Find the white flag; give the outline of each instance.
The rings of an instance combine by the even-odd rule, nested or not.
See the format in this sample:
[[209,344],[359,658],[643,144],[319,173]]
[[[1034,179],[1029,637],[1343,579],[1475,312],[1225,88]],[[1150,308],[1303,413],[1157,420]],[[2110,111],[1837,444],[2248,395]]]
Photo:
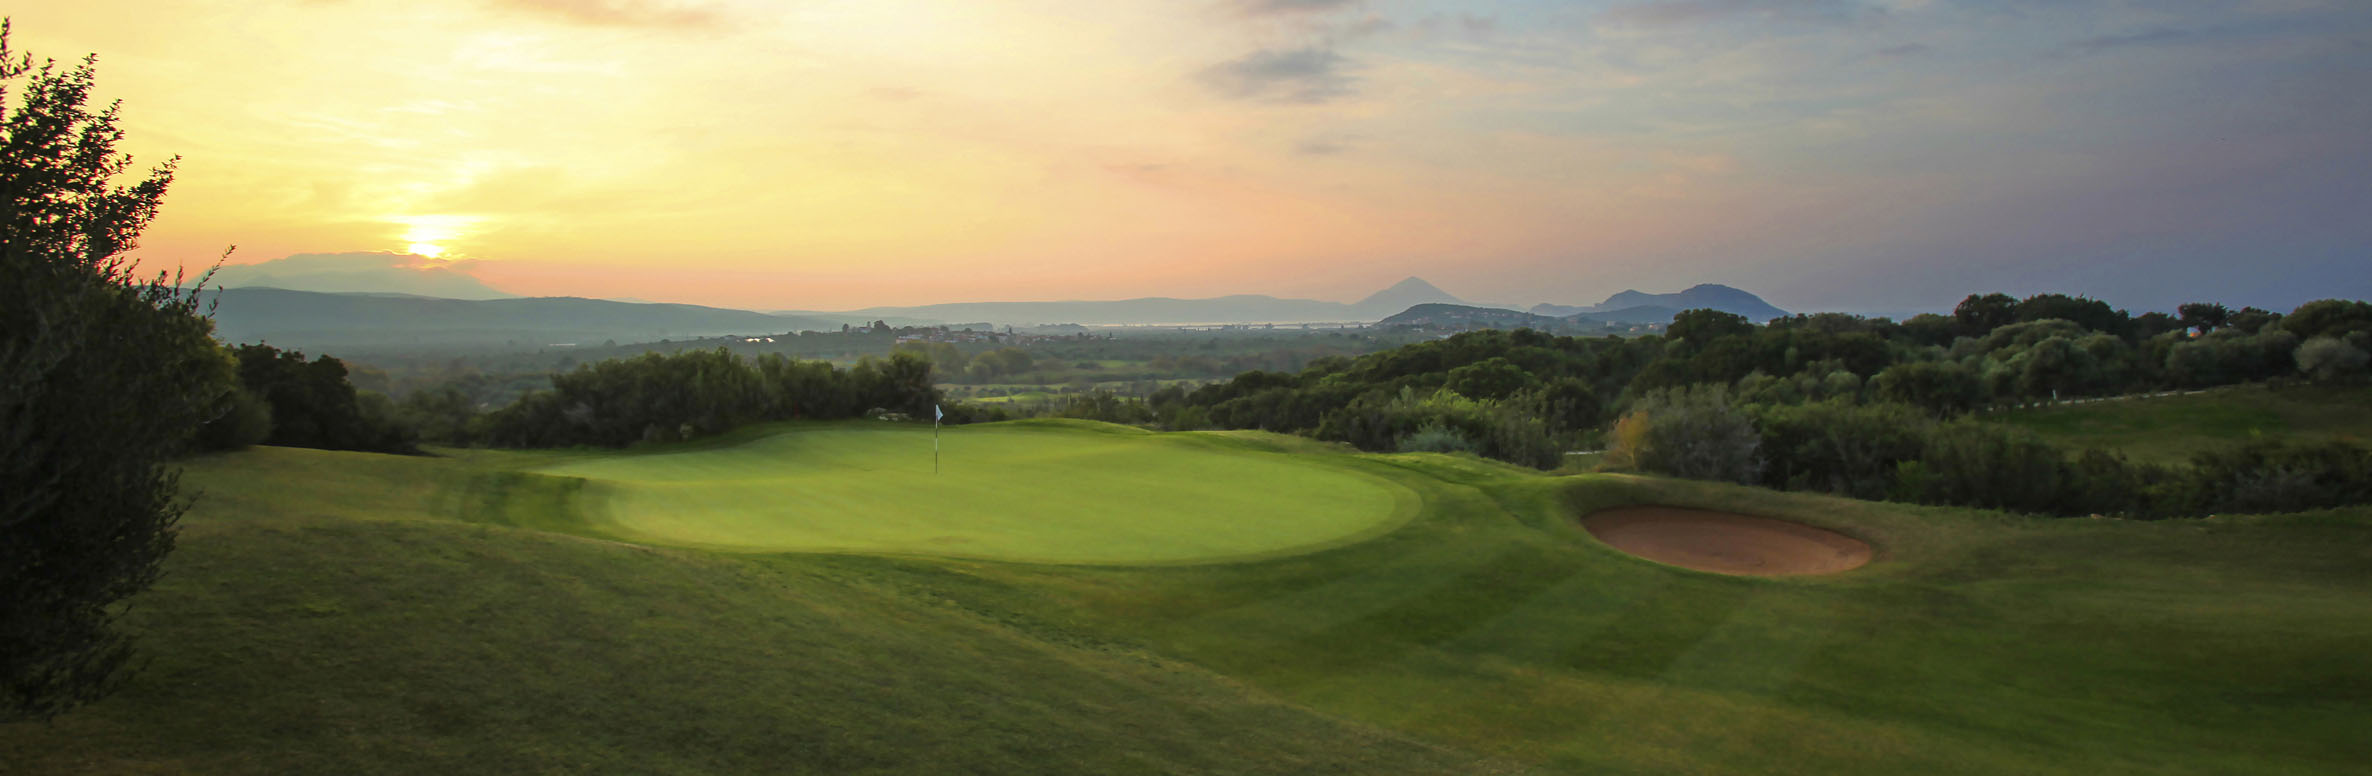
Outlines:
[[934,423],[938,423],[944,417],[944,413],[940,406],[935,404],[934,407]]

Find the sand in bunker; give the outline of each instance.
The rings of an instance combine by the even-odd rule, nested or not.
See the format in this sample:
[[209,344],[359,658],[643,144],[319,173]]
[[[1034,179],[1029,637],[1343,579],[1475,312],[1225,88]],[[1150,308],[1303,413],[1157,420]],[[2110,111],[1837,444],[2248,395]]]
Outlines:
[[1866,564],[1873,554],[1869,544],[1840,533],[1770,518],[1674,507],[1644,506],[1606,509],[1582,517],[1583,527],[1602,542],[1631,554],[1662,563],[1718,573],[1753,575],[1803,575],[1841,572]]

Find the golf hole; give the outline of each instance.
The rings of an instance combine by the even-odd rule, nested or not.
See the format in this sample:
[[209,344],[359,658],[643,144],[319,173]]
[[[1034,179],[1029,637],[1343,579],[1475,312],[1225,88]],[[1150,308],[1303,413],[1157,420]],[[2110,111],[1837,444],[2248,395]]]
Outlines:
[[1865,542],[1837,532],[1776,519],[1704,510],[1662,506],[1636,506],[1601,510],[1582,517],[1582,527],[1602,542],[1624,552],[1660,563],[1722,574],[1768,576],[1832,574],[1860,567],[1872,559],[1872,548]]

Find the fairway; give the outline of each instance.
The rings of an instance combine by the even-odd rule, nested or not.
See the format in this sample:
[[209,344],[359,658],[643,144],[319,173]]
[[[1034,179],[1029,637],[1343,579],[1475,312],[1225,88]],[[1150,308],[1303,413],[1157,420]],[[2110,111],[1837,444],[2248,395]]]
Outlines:
[[1092,423],[1038,422],[951,427],[942,431],[942,465],[933,473],[929,428],[865,422],[780,428],[730,444],[673,451],[605,456],[542,469],[542,473],[587,479],[575,506],[612,533],[637,541],[730,550],[884,552],[1065,563],[1178,563],[1243,558],[1316,548],[1373,535],[1406,521],[1419,507],[1415,494],[1384,479],[1327,462],[1333,457],[1293,455],[1217,434],[1157,434]]

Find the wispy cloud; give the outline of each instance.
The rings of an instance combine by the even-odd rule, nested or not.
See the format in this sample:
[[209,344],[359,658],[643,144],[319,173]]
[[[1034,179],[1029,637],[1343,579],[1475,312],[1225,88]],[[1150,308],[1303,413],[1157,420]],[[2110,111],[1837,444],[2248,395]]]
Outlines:
[[1204,85],[1222,95],[1236,99],[1268,102],[1317,104],[1348,96],[1355,92],[1355,78],[1348,72],[1357,66],[1353,61],[1326,49],[1313,47],[1287,50],[1262,50],[1206,68],[1197,77]]
[[1353,150],[1364,138],[1360,135],[1344,133],[1326,133],[1303,138],[1294,145],[1294,153],[1305,156],[1331,156],[1343,154]]
[[722,27],[726,21],[715,8],[703,5],[671,3],[660,0],[488,0],[492,7],[591,26],[681,28],[688,29]]
[[1421,34],[1434,35],[1449,32],[1459,32],[1472,37],[1486,36],[1496,31],[1498,27],[1498,18],[1465,13],[1446,15],[1437,13],[1428,15],[1417,21],[1416,27]]
[[2188,42],[2200,37],[2197,32],[2175,29],[2154,29],[2139,32],[2093,37],[2071,43],[2066,46],[2067,52],[2082,55],[2097,54],[2119,49],[2174,44]]
[[1762,20],[1821,21],[1847,21],[1861,14],[1880,10],[1849,0],[1650,0],[1609,9],[1598,16],[1600,20],[1608,23],[1632,26],[1680,26],[1718,22],[1739,18]]
[[1236,12],[1246,15],[1266,15],[1323,13],[1346,9],[1361,4],[1361,0],[1235,0],[1232,5]]
[[1927,44],[1913,42],[1880,49],[1877,53],[1883,56],[1901,58],[1930,55],[1934,52],[1934,48]]

